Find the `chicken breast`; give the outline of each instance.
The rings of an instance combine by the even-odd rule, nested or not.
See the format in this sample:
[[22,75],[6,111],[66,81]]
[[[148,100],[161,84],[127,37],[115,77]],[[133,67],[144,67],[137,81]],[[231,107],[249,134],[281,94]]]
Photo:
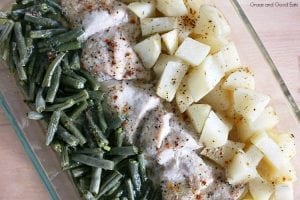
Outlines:
[[81,59],[83,67],[98,75],[100,82],[109,79],[123,80],[142,79],[150,79],[150,72],[145,69],[137,55],[134,51],[132,46],[135,44],[141,33],[138,18],[121,2],[109,0],[77,0],[73,1],[69,0],[62,0],[63,11],[73,26],[82,26],[85,31],[83,38],[86,41],[84,45]]
[[143,151],[149,167],[152,171],[152,179],[162,186],[163,192],[163,199],[170,200],[180,200],[184,199],[188,200],[201,199],[217,199],[223,197],[220,199],[238,199],[244,190],[244,185],[231,185],[226,182],[224,171],[217,167],[203,160],[197,152],[202,146],[198,141],[197,136],[188,127],[183,120],[177,117],[166,108],[154,94],[153,87],[124,81],[106,84],[106,90],[108,94],[108,104],[114,111],[125,116],[126,119],[123,125],[128,142],[139,146]]

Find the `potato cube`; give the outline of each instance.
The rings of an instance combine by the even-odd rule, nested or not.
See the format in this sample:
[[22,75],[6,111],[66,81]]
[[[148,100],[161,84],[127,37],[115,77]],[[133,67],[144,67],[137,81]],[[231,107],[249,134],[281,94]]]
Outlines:
[[250,192],[252,197],[256,200],[269,200],[270,196],[271,196],[274,190],[273,186],[269,183],[261,178],[262,177],[258,177],[249,181],[249,190]]
[[228,136],[229,131],[227,125],[223,123],[215,113],[216,112],[211,111],[208,116],[203,127],[201,135],[199,141],[208,147],[218,147],[223,145],[227,142]]
[[183,0],[158,0],[156,6],[157,9],[166,16],[182,16],[187,14],[188,12],[188,11],[185,5]]
[[147,18],[141,19],[141,25],[142,35],[145,36],[157,33],[162,33],[170,31],[176,28],[177,26],[177,21],[175,17],[158,17],[156,18]]
[[208,54],[210,50],[210,47],[207,45],[201,43],[191,38],[187,37],[182,43],[179,47],[175,53],[175,57],[176,56],[180,58],[189,64],[193,66],[198,66],[205,58]]
[[187,76],[185,76],[182,81],[177,91],[175,99],[180,112],[182,113],[186,111],[186,110],[194,101],[193,97],[192,97],[191,93],[188,88],[187,84]]
[[159,58],[158,59],[153,68],[153,70],[158,78],[159,77],[160,77],[163,72],[165,68],[168,63],[168,62],[172,61],[177,62],[181,62],[181,60],[177,57],[165,54],[160,54]]
[[188,69],[188,66],[180,62],[176,62],[170,61],[165,68],[163,73],[159,81],[158,86],[156,91],[157,95],[166,100],[170,102],[172,101],[180,84]]
[[286,158],[291,159],[296,155],[296,151],[295,136],[293,134],[289,134],[285,133],[286,134],[278,134],[277,139],[276,141],[281,151],[285,156]]
[[231,92],[222,88],[222,81],[217,85],[216,85],[212,91],[210,91],[206,96],[205,95],[201,101],[202,102],[210,104],[216,111],[221,112],[229,109],[229,108],[232,104],[232,96]]
[[212,160],[218,164],[223,167],[225,167],[231,162],[233,158],[237,153],[241,152],[244,145],[243,143],[231,142],[233,141],[228,140],[226,144],[220,147],[214,148],[210,147],[206,147],[201,151],[201,155],[202,155]]
[[134,49],[142,61],[143,63],[146,68],[150,68],[154,65],[158,58],[161,52],[161,39],[159,34],[156,34],[140,42],[134,46]]
[[231,72],[229,71],[235,70],[241,67],[241,63],[238,52],[234,43],[232,41],[225,46],[218,52],[212,55],[221,63],[221,68],[223,69],[224,73]]
[[253,144],[263,153],[265,157],[274,167],[278,169],[282,169],[287,162],[287,160],[283,153],[281,151],[278,145],[264,132],[261,132],[257,134],[250,139],[252,143]]
[[217,38],[213,36],[209,36],[211,37],[204,35],[197,35],[194,39],[202,43],[209,45],[211,48],[210,53],[212,54],[216,53],[225,47],[229,42],[229,40],[225,38]]
[[222,86],[225,89],[229,90],[233,90],[236,88],[245,88],[254,90],[255,88],[255,81],[253,75],[253,74],[246,70],[242,70],[242,69],[234,72],[228,76]]
[[191,93],[195,102],[197,102],[212,90],[218,83],[224,75],[223,71],[220,68],[220,67],[211,56],[208,56],[200,66],[191,69],[188,75],[188,86],[189,90]]
[[233,158],[231,162],[229,164],[226,169],[227,179],[230,184],[234,184],[243,183],[249,182],[252,179],[258,176],[256,169],[250,166],[249,165],[249,161],[245,153],[243,152],[238,152]]
[[164,43],[167,49],[169,54],[172,55],[173,55],[178,47],[178,33],[177,29],[175,29],[171,31],[167,33],[166,33],[161,36]]
[[234,108],[236,112],[244,117],[247,121],[251,122],[255,121],[264,110],[270,100],[270,97],[264,94],[259,93],[253,90],[248,89],[244,88],[236,88],[234,91],[233,95],[234,103]]
[[223,38],[229,36],[229,35],[231,31],[230,27],[222,13],[216,7],[209,5],[202,5],[200,8],[199,12],[199,16],[197,19],[196,26],[194,30],[195,33],[203,35],[212,36],[219,38]]
[[155,5],[153,3],[139,2],[133,2],[128,5],[128,8],[133,12],[141,19],[152,17],[155,15]]
[[247,148],[246,152],[245,152],[248,159],[250,163],[250,165],[256,168],[256,167],[262,159],[264,155],[263,154],[255,145],[251,145]]
[[275,200],[294,200],[293,188],[292,183],[286,183],[284,184],[279,184],[275,186]]
[[207,118],[208,117],[211,110],[211,106],[206,104],[194,104],[189,107],[188,106],[187,113],[188,115],[191,120],[192,123],[197,132],[198,133],[200,134]]

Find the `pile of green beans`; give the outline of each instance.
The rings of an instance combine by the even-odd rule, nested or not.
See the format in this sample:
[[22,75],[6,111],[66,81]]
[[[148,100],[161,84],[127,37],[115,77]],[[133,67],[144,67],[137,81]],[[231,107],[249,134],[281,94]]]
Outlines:
[[136,146],[124,144],[125,135],[121,127],[123,117],[110,112],[109,108],[104,103],[105,94],[101,90],[101,85],[91,73],[80,68],[80,58],[82,43],[81,38],[85,31],[80,27],[72,28],[63,15],[59,3],[55,0],[18,0],[12,6],[11,12],[0,12],[0,50],[1,56],[8,64],[12,72],[16,72],[18,80],[24,91],[26,100],[32,109],[26,116],[32,120],[44,120],[48,123],[45,144],[51,145],[55,151],[59,152],[61,159],[61,166],[63,170],[68,170],[84,199],[125,200],[141,199],[150,200],[161,199],[160,187],[156,187],[147,175],[146,164],[144,156]]

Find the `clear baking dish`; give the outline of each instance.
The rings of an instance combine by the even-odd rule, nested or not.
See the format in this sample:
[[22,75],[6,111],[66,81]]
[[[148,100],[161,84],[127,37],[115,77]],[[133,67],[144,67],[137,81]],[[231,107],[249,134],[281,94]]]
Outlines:
[[[300,118],[300,114],[299,110],[274,64],[248,20],[246,16],[236,0],[226,1],[212,0],[211,3],[215,5],[223,12],[232,28],[232,37],[239,51],[243,65],[250,66],[255,75],[257,90],[266,93],[272,97],[271,104],[275,109],[280,118],[280,122],[278,126],[279,130],[295,134],[298,152],[300,149],[300,129],[299,124]],[[33,164],[52,199],[72,200],[81,199],[70,176],[65,172],[61,170],[58,156],[51,148],[47,147],[44,143],[45,130],[41,124],[35,121],[29,121],[24,114],[30,110],[28,106],[23,100],[23,94],[14,77],[9,71],[7,65],[2,61],[0,61],[0,104],[4,109],[10,122],[14,129],[26,152],[32,161]],[[300,180],[294,184],[295,190],[295,199],[300,199]],[[1,1],[0,6],[1,11],[8,8],[11,1],[7,0]],[[300,174],[300,157],[297,155],[294,161],[297,173]]]

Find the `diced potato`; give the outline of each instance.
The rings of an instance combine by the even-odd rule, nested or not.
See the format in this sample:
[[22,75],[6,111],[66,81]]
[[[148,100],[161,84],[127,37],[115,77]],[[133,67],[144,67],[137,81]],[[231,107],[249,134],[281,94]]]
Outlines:
[[218,52],[212,55],[221,63],[221,66],[224,72],[226,73],[239,68],[241,67],[241,63],[238,52],[234,43],[232,42],[230,42],[225,46]]
[[202,98],[212,90],[218,83],[224,75],[223,71],[220,68],[220,67],[211,56],[207,56],[201,65],[197,67],[191,69],[188,75],[188,87],[192,95],[195,102],[199,101]]
[[176,28],[177,26],[177,21],[175,17],[159,17],[155,18],[147,18],[141,19],[141,25],[142,35],[145,36],[150,35],[156,33],[162,33],[170,31]]
[[282,169],[287,162],[287,160],[283,153],[281,151],[278,145],[264,132],[260,132],[252,137],[250,139],[253,145],[254,144],[264,155],[266,160],[267,159],[275,168],[279,169]]
[[236,88],[234,91],[233,95],[234,103],[234,108],[236,112],[244,117],[247,121],[251,122],[255,121],[264,110],[270,100],[270,97],[266,95],[256,92],[256,91],[244,88]]
[[228,76],[222,86],[224,89],[233,90],[236,88],[245,88],[254,90],[255,88],[255,81],[253,75],[253,74],[246,70],[237,70]]
[[165,54],[160,54],[159,58],[158,59],[153,68],[153,70],[158,78],[159,77],[160,77],[163,72],[165,68],[168,63],[168,62],[172,61],[177,62],[181,62],[181,60],[177,57]]
[[178,36],[179,44],[180,44],[188,37],[189,37],[193,30],[193,25],[189,23],[186,22],[187,18],[188,19],[190,18],[187,16],[183,16],[175,18],[177,19],[177,26]]
[[174,54],[178,47],[178,33],[177,29],[175,29],[171,31],[167,33],[166,33],[161,36],[164,43],[167,49],[169,54],[172,55]]
[[208,93],[201,101],[209,104],[217,111],[221,112],[227,110],[232,104],[232,96],[231,92],[226,90],[222,88],[222,82],[219,83],[219,84],[215,86],[213,90]]
[[210,147],[206,147],[201,151],[201,155],[202,155],[212,160],[218,164],[223,167],[225,167],[231,162],[233,157],[239,152],[241,151],[244,145],[243,143],[238,143],[228,140],[226,144],[220,147],[214,148]]
[[212,36],[219,38],[224,37],[222,38],[229,36],[229,35],[231,31],[230,27],[222,13],[215,7],[210,5],[202,5],[200,8],[199,12],[199,16],[194,30],[195,33],[203,35]]
[[197,41],[192,39],[192,38],[187,37],[179,47],[175,53],[175,57],[176,56],[187,62],[189,64],[193,66],[198,66],[205,58],[208,54],[210,50],[210,47]]
[[182,113],[186,111],[186,110],[194,101],[193,97],[192,97],[191,93],[188,88],[187,83],[187,76],[185,76],[182,81],[177,91],[175,99],[180,112]]
[[269,199],[272,194],[274,190],[273,186],[269,183],[261,178],[262,177],[258,177],[249,181],[249,190],[253,199],[258,200],[269,200]]
[[146,68],[150,68],[154,65],[158,58],[161,52],[161,39],[159,34],[156,34],[140,42],[134,46],[134,49],[142,61],[144,65]]
[[275,168],[268,160],[264,158],[259,164],[257,168],[258,173],[266,180],[270,182],[275,184],[279,184],[283,183],[292,182],[296,180],[296,172],[294,166],[289,162],[285,163],[284,166],[280,169]]
[[193,125],[197,132],[198,133],[200,134],[202,130],[206,120],[208,117],[211,110],[211,106],[206,104],[193,104],[187,109],[187,113],[189,117],[190,118]]
[[216,113],[217,115],[220,119],[227,127],[229,131],[231,131],[233,127],[234,123],[234,120],[228,117],[228,116],[225,112],[217,111]]
[[256,167],[262,159],[264,155],[263,154],[255,145],[251,145],[247,148],[246,152],[245,152],[247,157],[249,161],[251,166]]
[[169,61],[159,81],[158,86],[156,92],[157,95],[164,99],[168,101],[172,101],[175,96],[177,89],[179,86],[188,69],[188,66],[180,62],[177,62]]
[[216,53],[222,49],[225,46],[229,43],[229,40],[225,38],[218,38],[211,36],[210,37],[205,35],[197,35],[194,39],[202,43],[209,45],[211,48],[210,53],[212,54]]
[[248,182],[250,180],[258,176],[256,171],[254,167],[249,166],[249,161],[245,153],[241,151],[242,152],[239,152],[234,156],[232,160],[229,164],[226,169],[227,179],[230,184],[235,184]]
[[196,19],[199,14],[200,9],[201,5],[203,5],[205,3],[204,0],[184,0],[184,2],[187,8],[189,13],[188,14],[189,17],[193,19]]
[[292,159],[296,154],[296,150],[295,137],[293,134],[278,134],[277,139],[276,141],[281,151],[288,159]]
[[211,111],[208,116],[205,122],[199,141],[208,147],[219,147],[223,145],[227,142],[228,136],[229,131],[227,125],[223,123],[215,113],[216,112]]
[[286,183],[284,184],[279,184],[275,186],[275,200],[294,200],[293,189],[292,183]]
[[188,14],[188,11],[185,5],[183,0],[158,0],[157,3],[156,7],[160,12],[166,16],[182,16]]
[[250,122],[244,119],[240,120],[236,125],[237,129],[240,134],[238,138],[243,142],[250,138],[254,133],[260,131],[269,130],[273,128],[278,122],[279,121],[278,117],[271,106],[267,106],[261,114],[254,122]]
[[154,17],[155,13],[155,5],[153,3],[139,2],[133,2],[128,5],[128,8],[133,12],[141,19],[152,17]]

